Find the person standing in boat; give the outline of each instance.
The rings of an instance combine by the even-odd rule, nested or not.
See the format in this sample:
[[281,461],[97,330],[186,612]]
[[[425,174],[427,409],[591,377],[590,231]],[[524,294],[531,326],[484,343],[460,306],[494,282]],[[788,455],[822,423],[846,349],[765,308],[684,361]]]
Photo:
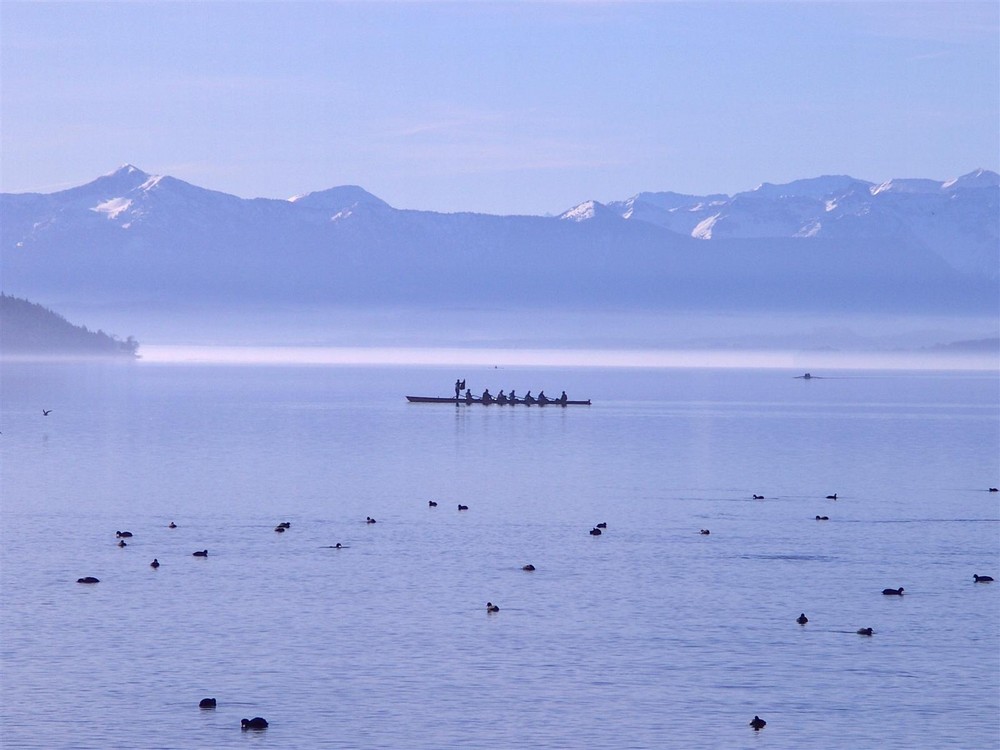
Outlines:
[[455,397],[456,401],[459,400],[462,387],[462,383],[460,379],[456,379],[455,386]]

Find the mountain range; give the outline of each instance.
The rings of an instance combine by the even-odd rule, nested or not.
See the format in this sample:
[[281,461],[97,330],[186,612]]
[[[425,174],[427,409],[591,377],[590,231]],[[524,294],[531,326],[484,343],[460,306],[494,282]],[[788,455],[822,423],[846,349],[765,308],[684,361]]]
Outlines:
[[59,308],[99,300],[106,305],[137,305],[168,310],[200,305],[251,305],[264,308],[303,304],[357,307],[421,306],[500,309],[615,309],[929,314],[955,312],[995,315],[1000,293],[1000,176],[980,169],[950,180],[895,179],[879,184],[844,176],[821,176],[780,185],[768,184],[731,196],[647,192],[613,203],[586,201],[558,216],[514,216],[418,211],[395,208],[358,186],[343,186],[286,199],[243,199],[126,165],[85,185],[49,194],[0,194],[0,247],[3,291]]

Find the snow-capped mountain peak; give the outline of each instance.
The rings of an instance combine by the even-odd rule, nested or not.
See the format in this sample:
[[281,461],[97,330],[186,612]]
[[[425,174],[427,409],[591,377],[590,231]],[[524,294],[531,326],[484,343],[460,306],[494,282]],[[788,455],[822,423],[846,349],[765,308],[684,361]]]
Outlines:
[[962,188],[983,188],[996,187],[1000,186],[1000,174],[981,168],[980,168],[962,176],[945,181],[941,188],[945,190],[950,190]]
[[607,217],[616,217],[620,215],[598,201],[591,200],[580,204],[575,207],[568,210],[558,217],[561,220],[580,222],[592,220],[596,218]]
[[802,179],[782,184],[762,183],[749,193],[755,197],[771,199],[784,198],[796,198],[829,199],[855,190],[868,188],[872,184],[846,175],[824,175],[819,177]]
[[389,204],[360,187],[355,185],[347,185],[309,193],[298,195],[288,199],[289,203],[294,203],[297,207],[317,209],[331,212],[335,214],[357,206],[365,206],[383,208],[390,208]]

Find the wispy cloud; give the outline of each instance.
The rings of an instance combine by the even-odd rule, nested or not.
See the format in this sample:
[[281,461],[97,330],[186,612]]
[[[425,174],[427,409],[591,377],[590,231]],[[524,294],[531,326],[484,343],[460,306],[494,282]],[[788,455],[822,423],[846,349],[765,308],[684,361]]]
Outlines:
[[1000,34],[1000,5],[992,0],[988,2],[979,2],[975,0],[946,0],[935,2],[906,0],[902,2],[858,2],[855,7],[864,23],[864,32],[876,36],[958,44],[985,42],[995,42]]

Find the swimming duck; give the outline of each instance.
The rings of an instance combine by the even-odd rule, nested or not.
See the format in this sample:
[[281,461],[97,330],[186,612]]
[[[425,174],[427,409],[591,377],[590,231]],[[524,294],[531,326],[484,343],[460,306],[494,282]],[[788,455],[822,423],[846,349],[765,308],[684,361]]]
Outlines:
[[808,619],[803,612],[796,620],[797,623],[801,625],[808,623]]
[[816,515],[814,520],[820,521],[824,521],[829,520],[829,516],[824,516]]
[[124,540],[120,540],[117,544],[118,547],[123,547],[127,546],[126,542]]
[[834,494],[826,496],[826,499],[837,500],[838,497],[836,492]]
[[438,505],[439,504],[435,501],[431,500],[428,503],[429,507],[437,507]]
[[749,726],[751,726],[755,731],[759,731],[766,726],[766,721],[760,718],[756,714],[753,719],[749,722]]
[[596,524],[596,528],[603,529],[607,529],[607,525],[606,521],[601,523]]
[[761,495],[753,494],[752,499],[757,500],[761,500],[765,499],[765,497]]
[[134,537],[132,533],[128,531],[116,531],[116,538],[129,538]]
[[199,703],[199,708],[215,708],[217,704],[216,698],[203,698]]
[[366,517],[366,523],[368,524],[372,524],[377,523],[375,519],[371,517]]
[[88,576],[81,578],[77,579],[77,583],[88,584],[94,584],[100,582],[96,577]]
[[501,611],[499,607],[491,602],[487,602],[486,609],[487,613],[493,613]]
[[701,535],[710,535],[710,533],[711,533],[709,529],[701,529],[700,532]]
[[882,595],[893,596],[902,596],[904,591],[903,587],[896,589],[887,588],[882,591]]
[[202,557],[206,557],[208,556],[208,552],[207,550],[204,550],[200,551],[195,551],[192,556]]
[[996,492],[1000,491],[1000,488],[993,487],[989,487],[989,492]]
[[595,527],[588,533],[593,536],[598,536],[602,534],[602,533],[601,529]]
[[291,525],[290,522],[282,522],[277,525],[276,530],[279,528],[283,530],[291,529],[290,528]]
[[523,572],[524,571],[534,571],[536,570],[535,566],[531,564],[527,564],[522,567]]
[[867,628],[862,628],[856,631],[858,635],[867,636],[872,636],[874,631],[871,627],[865,627]]
[[153,569],[159,568],[160,564],[157,559],[153,558],[155,559],[150,563],[150,567],[155,568]]
[[168,526],[168,528],[173,529],[177,528],[177,525],[173,522],[171,522]]
[[280,533],[281,533],[285,532],[286,528],[282,525],[279,524],[279,525],[275,527],[274,531]]
[[974,581],[978,583],[979,582],[992,582],[995,580],[990,576],[981,576],[974,573]]
[[468,505],[458,504],[458,506],[457,506],[459,511],[463,511],[468,510]]
[[268,723],[263,717],[255,717],[251,719],[242,718],[241,722],[241,728],[244,730],[262,730],[268,728]]

